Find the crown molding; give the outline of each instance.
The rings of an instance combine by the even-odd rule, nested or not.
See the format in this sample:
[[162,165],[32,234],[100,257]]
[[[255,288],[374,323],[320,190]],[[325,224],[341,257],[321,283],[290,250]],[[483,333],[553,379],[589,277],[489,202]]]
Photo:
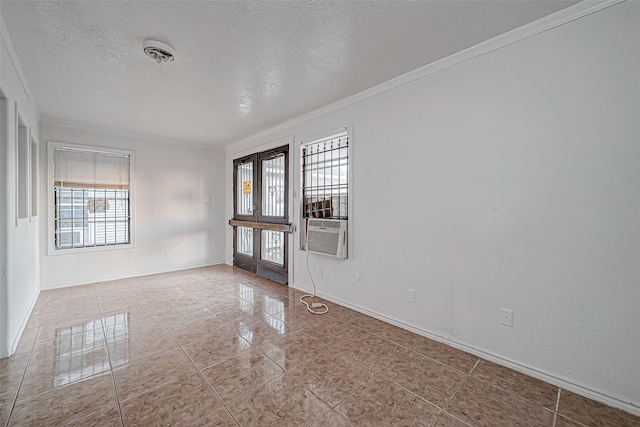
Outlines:
[[226,148],[235,151],[265,138],[274,133],[285,130],[293,126],[378,95],[428,76],[456,65],[537,35],[623,2],[627,0],[585,0],[518,28],[490,39],[406,73],[336,102],[303,115],[261,132],[227,145]]

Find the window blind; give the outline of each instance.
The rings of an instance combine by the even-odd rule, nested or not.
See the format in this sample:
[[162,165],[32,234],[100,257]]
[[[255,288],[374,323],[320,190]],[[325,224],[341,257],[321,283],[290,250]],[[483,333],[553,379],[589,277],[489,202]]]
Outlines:
[[97,152],[62,148],[56,148],[53,153],[54,165],[54,187],[86,188],[91,189],[109,189],[130,190],[130,156],[116,153]]

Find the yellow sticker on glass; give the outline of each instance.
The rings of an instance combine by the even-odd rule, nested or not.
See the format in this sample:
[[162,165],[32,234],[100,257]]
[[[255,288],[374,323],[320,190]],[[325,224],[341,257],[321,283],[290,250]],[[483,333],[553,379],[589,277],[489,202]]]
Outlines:
[[242,194],[251,194],[252,192],[252,181],[243,181],[242,186]]

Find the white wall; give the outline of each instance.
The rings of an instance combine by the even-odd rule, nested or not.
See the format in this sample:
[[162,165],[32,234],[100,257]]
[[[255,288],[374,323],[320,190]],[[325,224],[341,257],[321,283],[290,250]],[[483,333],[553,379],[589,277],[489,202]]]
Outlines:
[[[130,150],[135,151],[135,167],[132,175],[133,185],[132,193],[135,248],[104,251],[72,254],[60,251],[53,255],[48,255],[47,240],[50,230],[44,217],[40,237],[40,248],[42,279],[41,284],[42,289],[87,283],[221,263],[224,259],[224,153],[220,151],[129,137],[85,129],[47,123],[41,125],[41,177],[48,177],[46,141],[52,141]],[[47,180],[42,178],[41,201],[43,207],[47,206]],[[203,202],[203,196],[210,196],[211,202]],[[169,257],[164,257],[164,251],[169,251]]]
[[16,111],[27,126],[32,137],[37,141],[39,137],[39,118],[36,106],[7,32],[4,22],[0,19],[1,48],[0,57],[0,90],[6,99],[7,111],[0,121],[0,138],[2,154],[0,158],[1,173],[0,184],[3,188],[0,192],[0,225],[2,229],[0,236],[0,285],[0,358],[13,353],[39,292],[38,217],[17,219],[16,198],[17,180],[16,143],[17,137],[16,120]]
[[[232,183],[230,161],[242,152],[280,138],[295,135],[295,189],[299,188],[299,142],[310,136],[353,124],[354,197],[350,223],[353,227],[352,262],[313,256],[311,262],[312,271],[324,270],[324,278],[315,277],[320,293],[544,379],[640,414],[640,309],[640,142],[640,59],[637,42],[640,38],[640,2],[625,2],[331,112],[231,145],[226,152],[227,180]],[[310,288],[303,252],[294,251],[294,286]],[[514,328],[499,325],[502,307],[514,310]],[[226,229],[226,263],[232,263],[231,231]],[[226,217],[233,215],[230,184],[226,194]],[[406,303],[406,288],[416,289],[416,304]],[[354,270],[361,270],[362,282],[355,282]],[[293,212],[300,212],[299,199],[294,201]]]

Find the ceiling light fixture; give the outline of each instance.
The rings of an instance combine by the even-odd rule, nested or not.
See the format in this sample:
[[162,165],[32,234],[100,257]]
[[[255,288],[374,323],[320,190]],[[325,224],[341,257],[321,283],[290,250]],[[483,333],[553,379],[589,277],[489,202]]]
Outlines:
[[174,49],[170,46],[164,43],[154,40],[145,40],[143,43],[143,49],[146,55],[153,59],[159,64],[163,64],[167,62],[172,62],[174,59],[175,53]]

